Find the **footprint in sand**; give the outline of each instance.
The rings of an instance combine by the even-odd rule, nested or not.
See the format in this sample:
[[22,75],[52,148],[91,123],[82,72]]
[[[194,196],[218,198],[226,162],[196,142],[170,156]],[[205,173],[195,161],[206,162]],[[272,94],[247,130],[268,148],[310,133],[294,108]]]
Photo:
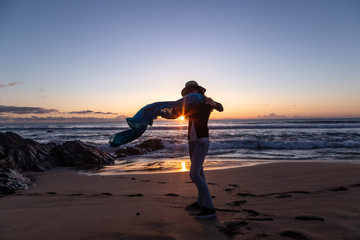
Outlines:
[[317,216],[313,216],[303,215],[301,216],[296,216],[295,218],[296,220],[307,221],[325,221],[324,218]]
[[45,194],[52,195],[57,195],[57,193],[55,192],[48,192]]
[[227,188],[223,190],[227,192],[231,192],[235,189],[231,188]]
[[270,217],[257,217],[255,218],[246,218],[246,220],[255,221],[274,221],[274,219]]
[[237,193],[237,196],[248,197],[257,197],[257,195],[249,193]]
[[295,230],[287,230],[280,232],[280,234],[281,236],[291,238],[297,240],[309,240],[310,238],[308,237],[303,233],[299,231]]
[[108,196],[114,195],[111,193],[104,192],[102,193],[101,194],[101,195]]
[[236,231],[240,229],[242,227],[248,225],[248,223],[244,221],[233,221],[229,222],[226,222],[224,223],[227,229],[231,230],[232,231]]
[[222,232],[230,238],[232,238],[237,234],[241,234],[240,229],[242,227],[248,225],[248,223],[244,221],[235,221],[231,222],[225,222],[224,224],[225,226],[214,225],[218,228],[219,228],[219,231]]
[[139,182],[151,182],[151,180],[142,180]]
[[258,195],[258,197],[270,197],[275,196],[277,198],[285,198],[292,197],[292,194],[310,194],[310,192],[306,191],[291,191],[287,192],[271,193],[266,194]]
[[260,213],[254,210],[246,209],[241,210],[246,213],[250,216],[255,217],[260,215]]
[[80,193],[75,193],[71,194],[66,194],[66,196],[81,196],[84,194]]
[[278,198],[287,198],[292,197],[292,195],[287,193],[282,193],[284,194],[281,194],[275,197]]
[[347,191],[348,189],[342,186],[338,187],[336,187],[328,190],[332,191]]
[[248,201],[245,200],[234,200],[236,201],[226,202],[227,205],[230,205],[236,207],[240,206]]
[[181,195],[173,193],[169,193],[167,194],[163,194],[166,196],[177,197]]
[[158,182],[158,184],[167,184],[167,182]]
[[129,194],[123,196],[130,197],[143,197],[143,194],[139,194],[141,193],[137,194]]
[[234,187],[238,187],[238,184],[228,184],[228,186]]

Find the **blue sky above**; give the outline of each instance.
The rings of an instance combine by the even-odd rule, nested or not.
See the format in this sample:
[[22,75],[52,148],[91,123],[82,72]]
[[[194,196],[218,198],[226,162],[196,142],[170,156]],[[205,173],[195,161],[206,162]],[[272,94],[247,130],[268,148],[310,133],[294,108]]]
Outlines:
[[[360,116],[360,8],[360,1],[284,1],[158,1],[154,0],[144,1],[45,1],[35,0],[31,1],[1,0],[0,8],[0,105],[7,107],[30,107],[57,110],[42,114],[33,113],[37,116],[66,116],[71,112],[77,112],[80,116],[104,113],[104,117],[131,116],[140,108],[149,103],[158,101],[177,100],[186,81],[194,79],[207,89],[207,95],[224,104],[225,112],[214,117],[256,117],[272,113],[289,116]],[[0,117],[16,117],[15,113],[2,110]]]

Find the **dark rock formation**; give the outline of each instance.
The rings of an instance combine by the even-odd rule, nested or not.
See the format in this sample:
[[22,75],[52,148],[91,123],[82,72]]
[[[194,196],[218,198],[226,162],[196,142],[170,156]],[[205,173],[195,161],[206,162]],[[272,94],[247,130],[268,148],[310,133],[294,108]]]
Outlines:
[[96,147],[90,146],[85,144],[80,141],[67,141],[61,145],[57,146],[53,149],[52,156],[56,162],[59,162],[61,166],[75,167],[80,168],[93,168],[100,167],[106,165],[110,165],[114,164],[114,157],[107,153],[102,151]]
[[0,167],[0,197],[4,194],[11,194],[16,192],[17,190],[22,189],[27,189],[28,185],[31,184],[31,181],[20,173],[18,171],[7,168]]
[[66,142],[61,145],[58,145],[54,143],[44,144],[39,143],[30,139],[24,139],[12,132],[8,132],[6,133],[0,133],[0,166],[1,166],[13,169],[19,169],[23,171],[44,171],[58,166],[77,167],[81,168],[90,166],[95,167],[99,167],[105,165],[109,165],[114,163],[114,159],[111,155],[100,150],[95,147],[86,145],[80,141],[70,141]]
[[97,168],[106,165],[110,165],[114,163],[114,157],[92,146],[88,146],[80,141],[71,141],[58,145],[54,143],[44,144],[39,143],[30,139],[24,139],[15,133],[9,132],[4,133],[0,132],[0,193],[4,193],[6,194],[15,192],[18,189],[24,189],[30,181],[20,173],[23,171],[45,171],[52,168],[61,166],[81,168]]
[[23,139],[18,135],[14,133],[10,132],[2,133],[0,131],[0,166],[1,166],[13,169],[20,169],[24,171],[44,171],[51,168],[52,164],[48,161],[48,157],[51,155],[52,151],[56,144],[52,143],[48,144],[41,144],[37,142],[30,139]]
[[122,148],[118,149],[115,153],[117,158],[122,158],[128,156],[139,155],[146,154],[153,151],[159,150],[165,148],[163,147],[161,139],[149,139],[139,144],[134,147],[130,147]]
[[151,139],[147,140],[138,145],[135,146],[139,148],[146,149],[148,152],[162,149],[165,147],[162,144],[162,140],[160,139]]
[[[20,189],[26,189],[31,182],[29,179],[22,175],[22,171],[45,171],[55,167],[65,166],[66,167],[74,167],[79,169],[100,168],[101,166],[114,164],[115,157],[95,147],[87,145],[79,141],[69,141],[60,145],[54,143],[42,144],[30,139],[25,139],[14,133],[10,132],[4,133],[0,132],[0,195],[13,193]],[[145,154],[154,151],[164,148],[160,139],[150,139],[133,147],[119,149],[116,153],[117,157],[122,157]]]

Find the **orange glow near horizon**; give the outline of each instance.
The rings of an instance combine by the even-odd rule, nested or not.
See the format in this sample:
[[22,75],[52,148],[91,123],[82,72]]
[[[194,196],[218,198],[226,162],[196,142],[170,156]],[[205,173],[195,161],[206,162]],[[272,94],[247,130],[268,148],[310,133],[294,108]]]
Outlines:
[[188,171],[187,166],[186,168],[186,164],[183,160],[183,162],[181,162],[181,167],[180,171],[184,172],[182,171]]

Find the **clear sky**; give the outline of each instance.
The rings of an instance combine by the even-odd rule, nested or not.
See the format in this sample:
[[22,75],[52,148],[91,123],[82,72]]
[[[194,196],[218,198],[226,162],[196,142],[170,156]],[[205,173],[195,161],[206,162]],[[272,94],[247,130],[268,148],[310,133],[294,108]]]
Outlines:
[[188,80],[194,80],[207,89],[206,95],[223,104],[225,112],[212,114],[214,118],[295,117],[360,117],[360,1],[342,0],[187,0],[50,0],[0,0],[0,117],[4,120],[10,117],[88,117],[111,118],[134,115],[140,107],[152,102],[177,100],[184,85]]

